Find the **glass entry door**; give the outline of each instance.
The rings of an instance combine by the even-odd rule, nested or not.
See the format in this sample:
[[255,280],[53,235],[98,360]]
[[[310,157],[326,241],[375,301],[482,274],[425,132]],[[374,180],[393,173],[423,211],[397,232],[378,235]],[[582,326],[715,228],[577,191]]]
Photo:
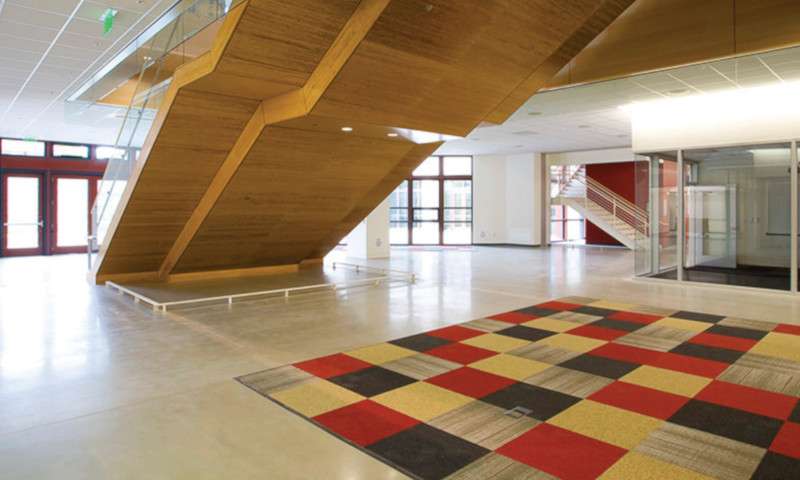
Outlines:
[[736,223],[736,185],[728,186],[687,186],[685,190],[686,194],[686,267],[705,266],[712,267],[737,268],[736,247],[737,228]]
[[95,177],[90,177],[70,175],[58,175],[52,177],[52,192],[53,204],[51,220],[51,252],[56,253],[82,253],[86,251],[89,231],[90,215],[90,209],[97,191],[97,181]]
[[33,174],[3,174],[2,179],[3,200],[2,223],[2,250],[3,256],[23,255],[39,255],[43,253],[44,224],[41,198],[42,188],[42,181],[41,176]]

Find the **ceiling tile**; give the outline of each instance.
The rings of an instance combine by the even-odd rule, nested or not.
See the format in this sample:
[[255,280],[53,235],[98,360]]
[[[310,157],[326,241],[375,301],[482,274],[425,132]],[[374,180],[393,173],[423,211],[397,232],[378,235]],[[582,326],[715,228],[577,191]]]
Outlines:
[[[56,29],[60,29],[63,25],[67,17],[64,15],[48,12],[20,5],[19,3],[11,3],[13,0],[6,0],[6,3],[2,10],[1,19],[16,23],[31,24],[46,28]],[[31,5],[38,2],[39,0],[25,1],[25,5]]]
[[79,0],[6,0],[7,4],[19,6],[42,12],[54,13],[64,16],[69,15],[74,9],[79,2]]
[[28,52],[39,55],[43,54],[47,49],[50,43],[46,42],[36,41],[19,37],[8,35],[4,33],[0,33],[0,44],[4,48],[17,50],[25,52]]
[[7,35],[42,42],[51,42],[57,33],[56,29],[40,27],[35,25],[17,23],[2,19],[3,15],[0,15],[0,31]]

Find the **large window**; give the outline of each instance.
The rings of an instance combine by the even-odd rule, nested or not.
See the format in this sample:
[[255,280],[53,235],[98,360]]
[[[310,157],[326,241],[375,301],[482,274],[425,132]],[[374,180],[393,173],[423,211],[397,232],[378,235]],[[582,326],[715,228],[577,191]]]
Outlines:
[[89,146],[85,145],[59,144],[52,144],[53,152],[53,157],[77,158],[88,159],[90,155],[90,151]]
[[425,160],[390,196],[390,242],[396,245],[467,245],[472,243],[472,156],[433,156]]
[[95,150],[95,157],[99,160],[122,160],[125,156],[126,150],[123,148],[119,148],[108,146],[98,146]]
[[563,205],[551,205],[551,223],[550,232],[551,242],[576,241],[584,240],[586,238],[585,231],[585,219],[577,211],[570,207]]
[[40,141],[26,140],[2,139],[0,142],[0,154],[14,156],[24,156],[45,157],[45,142]]

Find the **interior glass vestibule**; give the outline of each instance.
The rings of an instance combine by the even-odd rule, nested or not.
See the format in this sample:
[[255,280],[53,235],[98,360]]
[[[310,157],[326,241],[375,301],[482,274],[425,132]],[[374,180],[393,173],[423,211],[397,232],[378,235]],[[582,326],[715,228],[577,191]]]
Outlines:
[[800,204],[798,200],[798,158],[797,141],[782,143],[656,152],[646,155],[648,161],[637,163],[639,181],[647,184],[637,186],[637,204],[648,212],[649,228],[640,231],[636,249],[636,272],[638,276],[682,281],[741,286],[783,291],[798,292],[798,221],[800,217]]

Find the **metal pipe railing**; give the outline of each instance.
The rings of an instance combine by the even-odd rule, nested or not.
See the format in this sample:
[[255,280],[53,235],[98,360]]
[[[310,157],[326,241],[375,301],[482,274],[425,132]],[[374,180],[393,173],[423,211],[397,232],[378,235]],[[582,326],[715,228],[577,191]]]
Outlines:
[[588,211],[590,201],[612,215],[614,226],[618,228],[627,226],[649,237],[649,216],[647,212],[613,191],[586,175],[585,167],[582,167],[567,177],[562,174],[559,178],[559,196],[583,198],[584,206]]

